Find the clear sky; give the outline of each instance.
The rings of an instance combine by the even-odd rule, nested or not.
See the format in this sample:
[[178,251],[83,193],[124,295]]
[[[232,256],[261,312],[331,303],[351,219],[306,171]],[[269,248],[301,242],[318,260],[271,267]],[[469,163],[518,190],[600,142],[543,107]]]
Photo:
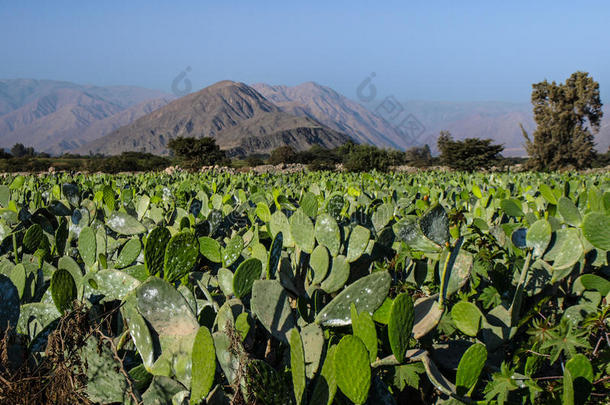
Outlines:
[[332,87],[349,97],[356,98],[357,87],[372,71],[376,74],[374,82],[379,92],[403,100],[482,100],[529,101],[531,84],[545,79],[563,81],[575,70],[588,71],[600,83],[603,101],[610,102],[610,1],[536,1],[362,1],[186,1],[124,0],[120,1],[0,0],[0,78],[24,78],[53,79],[100,85],[136,85],[170,91],[173,79],[186,68],[194,90],[224,79],[294,85],[310,80]]

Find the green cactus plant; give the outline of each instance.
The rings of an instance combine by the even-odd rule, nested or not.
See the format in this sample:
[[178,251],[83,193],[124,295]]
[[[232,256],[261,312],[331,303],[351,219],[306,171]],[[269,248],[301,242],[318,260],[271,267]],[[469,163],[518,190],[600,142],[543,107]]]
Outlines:
[[310,258],[310,266],[312,271],[312,275],[311,284],[319,284],[323,281],[326,276],[328,272],[330,262],[328,250],[322,245],[317,245],[313,251]]
[[87,267],[91,268],[97,259],[97,245],[95,232],[89,227],[85,226],[81,231],[78,238],[78,244],[79,252],[83,261]]
[[320,245],[325,246],[333,257],[339,254],[341,243],[341,239],[340,230],[334,217],[327,213],[322,213],[317,217],[314,230],[315,238]]
[[588,242],[596,248],[606,251],[610,251],[610,236],[607,230],[610,229],[610,216],[599,212],[591,212],[584,216],[582,225],[583,235]]
[[298,209],[290,218],[290,231],[292,238],[297,246],[303,251],[307,253],[312,253],[315,244],[314,231],[314,226],[311,220],[302,209]]
[[115,264],[115,268],[121,269],[126,267],[133,263],[138,257],[141,251],[141,241],[137,238],[132,238],[123,246]]
[[278,232],[273,239],[269,252],[268,262],[267,269],[267,279],[273,279],[277,277],[278,266],[281,258],[281,254],[283,245],[283,232]]
[[408,348],[412,333],[414,322],[414,307],[412,297],[405,293],[400,293],[394,300],[392,304],[388,325],[388,337],[391,349],[396,359],[400,362],[404,361],[405,354]]
[[233,279],[233,292],[237,298],[242,298],[246,296],[251,292],[254,281],[261,278],[262,270],[262,264],[260,260],[255,258],[249,258],[241,263],[236,270]]
[[203,256],[209,260],[214,263],[222,263],[221,246],[216,240],[209,237],[199,237],[200,252]]
[[337,345],[332,345],[327,349],[326,354],[321,371],[318,376],[315,383],[310,403],[315,404],[323,404],[330,405],[333,403],[337,388],[334,356]]
[[140,234],[146,232],[147,230],[137,219],[126,213],[122,212],[115,212],[117,211],[111,213],[106,221],[106,224],[110,229],[118,234],[128,236]]
[[23,242],[23,247],[24,251],[30,253],[35,251],[38,247],[42,241],[43,237],[45,237],[43,231],[42,227],[38,224],[34,224],[28,228],[24,235]]
[[146,239],[144,250],[144,262],[149,275],[153,276],[162,273],[164,264],[165,251],[171,237],[170,231],[164,227],[155,227],[149,234]]
[[53,301],[60,313],[64,314],[67,311],[71,309],[72,303],[77,297],[77,288],[73,277],[67,270],[59,269],[53,273],[51,280],[50,287]]
[[477,343],[469,347],[463,355],[459,363],[456,376],[456,393],[461,396],[469,395],[475,387],[487,359],[487,351],[485,345]]
[[351,303],[350,308],[352,324],[352,331],[353,335],[361,339],[361,340],[365,345],[369,354],[369,359],[371,363],[377,359],[378,345],[376,328],[371,314],[365,311],[359,314],[358,313],[354,304],[355,303]]
[[199,246],[197,238],[191,232],[185,231],[172,236],[167,245],[165,250],[164,265],[164,278],[171,282],[178,280],[188,273],[193,269],[199,254]]
[[389,291],[391,278],[388,272],[377,272],[364,277],[351,284],[342,291],[328,304],[319,313],[316,318],[317,323],[328,326],[340,326],[349,325],[351,321],[350,305],[353,301],[359,313],[366,311],[371,314],[382,304]]
[[325,292],[329,293],[333,293],[341,289],[345,284],[348,280],[350,273],[350,265],[346,257],[342,255],[337,256],[333,257],[332,265],[330,271],[330,272],[327,276],[322,282],[320,286]]
[[365,345],[359,338],[352,335],[348,335],[343,337],[337,346],[336,351],[333,357],[336,376],[337,386],[345,396],[355,404],[364,404],[367,400],[371,383],[371,369],[369,361],[369,355]]
[[222,249],[222,262],[224,267],[228,267],[235,263],[240,256],[242,251],[244,247],[244,243],[243,238],[239,235],[234,235],[231,239],[227,244],[225,248]]
[[294,393],[297,405],[302,404],[306,387],[305,356],[303,348],[303,343],[298,329],[294,328],[289,332],[290,356],[290,360],[292,380]]
[[370,236],[370,232],[368,229],[358,225],[351,231],[348,244],[346,257],[348,262],[353,262],[357,260],[363,254],[367,247],[369,242]]
[[301,338],[303,343],[306,372],[306,377],[312,380],[318,370],[323,353],[325,340],[323,330],[316,324],[312,323],[305,326],[301,329]]
[[482,314],[475,304],[465,301],[460,301],[453,306],[451,313],[452,318],[457,328],[465,334],[469,336],[476,336],[481,328],[484,318]]
[[192,356],[192,388],[190,402],[193,405],[201,403],[207,396],[210,390],[213,386],[216,368],[216,359],[214,343],[211,333],[205,326],[199,328],[193,343]]
[[280,282],[276,280],[255,280],[252,287],[251,308],[252,312],[265,328],[270,333],[277,339],[288,342],[287,334],[296,324],[289,304],[287,291],[283,288]]

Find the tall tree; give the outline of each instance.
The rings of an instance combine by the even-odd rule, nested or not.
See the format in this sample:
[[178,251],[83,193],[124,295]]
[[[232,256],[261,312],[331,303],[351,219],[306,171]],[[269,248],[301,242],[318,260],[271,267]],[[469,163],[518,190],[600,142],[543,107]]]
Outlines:
[[177,137],[170,140],[168,146],[172,153],[180,159],[181,163],[184,167],[193,168],[204,166],[220,164],[225,164],[227,159],[224,151],[221,150],[212,137],[194,138]]
[[436,143],[440,152],[440,159],[441,163],[454,169],[471,172],[475,170],[491,168],[500,158],[504,147],[501,145],[493,145],[491,139],[468,138],[461,141],[455,141],[448,131],[441,131]]
[[526,140],[526,149],[530,157],[528,165],[531,169],[540,170],[555,170],[567,167],[582,168],[590,167],[595,157],[594,133],[598,133],[603,114],[598,83],[585,72],[575,72],[568,78],[564,84],[545,81],[534,84],[531,99],[533,106],[534,117],[537,127],[531,138],[521,125],[521,129]]

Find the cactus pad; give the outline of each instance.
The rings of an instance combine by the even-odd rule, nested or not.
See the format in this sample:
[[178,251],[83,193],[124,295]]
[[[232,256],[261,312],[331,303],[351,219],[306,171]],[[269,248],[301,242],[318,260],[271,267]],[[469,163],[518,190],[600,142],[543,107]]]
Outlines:
[[316,322],[324,325],[333,326],[343,326],[351,324],[350,303],[354,303],[358,312],[367,312],[371,314],[381,305],[388,294],[391,280],[390,273],[383,271],[371,274],[360,279],[348,286],[323,308],[316,318]]

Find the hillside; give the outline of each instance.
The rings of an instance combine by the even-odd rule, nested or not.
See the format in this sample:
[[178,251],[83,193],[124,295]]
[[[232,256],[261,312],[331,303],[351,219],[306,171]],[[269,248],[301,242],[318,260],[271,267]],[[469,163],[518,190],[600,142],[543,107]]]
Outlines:
[[297,86],[286,86],[282,85],[274,86],[260,82],[251,86],[284,111],[297,116],[309,117],[337,131],[345,133],[359,143],[367,143],[382,147],[391,147],[401,149],[411,146],[400,132],[384,119],[369,111],[361,105],[351,100],[328,87],[312,82],[308,82]]
[[252,88],[244,84],[231,81],[222,81],[174,101],[126,126],[122,127],[108,135],[77,149],[83,153],[89,152],[107,154],[117,154],[127,150],[144,151],[159,154],[168,154],[167,144],[170,139],[179,136],[202,137],[214,137],[219,146],[233,156],[255,153],[266,153],[279,146],[289,145],[298,150],[306,149],[315,144],[327,147],[335,147],[351,139],[346,135],[329,128],[309,117],[297,117],[283,111]]
[[[158,91],[128,86],[115,86],[103,87],[82,85],[66,82],[43,80],[15,79],[17,80],[0,80],[0,147],[8,148],[18,142],[33,147],[37,150],[60,154],[70,150],[84,143],[97,138],[126,123],[127,118],[134,119],[161,105],[162,101],[150,101],[167,95]],[[116,115],[132,109],[121,116]]]

